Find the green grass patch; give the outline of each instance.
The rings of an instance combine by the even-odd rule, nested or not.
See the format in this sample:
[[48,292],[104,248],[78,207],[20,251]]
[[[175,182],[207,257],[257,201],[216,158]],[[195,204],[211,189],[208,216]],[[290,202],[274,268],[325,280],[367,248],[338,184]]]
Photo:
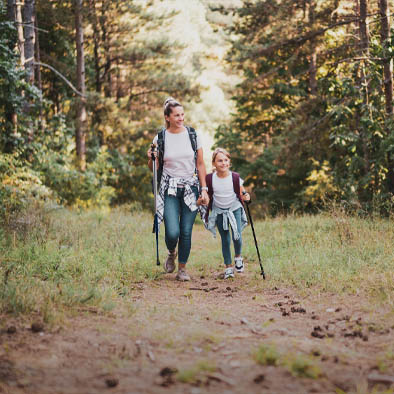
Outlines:
[[280,354],[274,345],[260,345],[256,352],[254,352],[253,357],[258,364],[265,365],[272,365],[274,366],[279,364],[280,356]]
[[322,376],[321,368],[317,365],[316,360],[315,360],[305,355],[299,354],[288,357],[290,358],[284,360],[284,364],[288,369],[293,376],[298,377],[303,377],[312,379],[316,379]]
[[207,374],[215,372],[217,370],[216,366],[212,361],[208,360],[199,360],[195,366],[189,368],[181,369],[176,373],[176,378],[179,382],[191,384],[195,384],[200,382],[204,383],[207,378]]
[[[86,306],[99,308],[103,311],[112,311],[119,302],[129,302],[135,283],[161,281],[163,268],[156,266],[155,239],[152,233],[152,214],[148,212],[131,212],[121,208],[106,211],[75,211],[63,209],[37,213],[38,220],[20,221],[25,226],[23,232],[16,228],[0,228],[0,313],[28,314],[35,311],[48,321],[55,319],[56,310]],[[362,219],[333,213],[314,216],[292,216],[256,221],[255,228],[263,263],[268,281],[262,281],[251,230],[248,226],[243,233],[244,245],[243,254],[247,259],[246,274],[251,273],[250,280],[242,285],[259,290],[268,286],[293,286],[301,292],[333,292],[337,294],[360,294],[394,307],[394,227],[391,219]],[[213,275],[224,269],[222,260],[219,235],[215,240],[198,220],[193,230],[201,233],[194,239],[188,269],[195,278]],[[162,225],[160,235],[160,255],[163,264],[167,252],[164,241],[164,226]],[[193,294],[185,292],[186,296],[192,301]],[[26,223],[34,223],[30,228]]]
[[266,366],[268,365],[273,366],[282,366],[289,370],[290,373],[295,377],[316,379],[323,375],[316,360],[306,355],[299,353],[295,354],[291,353],[287,354],[280,351],[277,348],[274,344],[261,344],[256,351],[252,352],[252,357],[258,364]]

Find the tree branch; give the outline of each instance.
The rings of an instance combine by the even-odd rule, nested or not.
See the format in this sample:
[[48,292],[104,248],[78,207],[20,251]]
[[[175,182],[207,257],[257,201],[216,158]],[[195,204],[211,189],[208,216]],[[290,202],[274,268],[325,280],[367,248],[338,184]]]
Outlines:
[[255,55],[266,55],[279,48],[290,45],[297,44],[304,44],[305,42],[315,38],[323,34],[327,31],[335,27],[350,24],[358,21],[358,18],[349,20],[338,22],[321,29],[310,32],[302,36],[300,36],[283,41],[268,47],[258,49],[254,51]]
[[61,73],[51,66],[47,64],[38,62],[35,62],[32,64],[48,68],[61,78],[76,94],[84,98],[88,97],[87,96],[78,91],[66,77],[64,77]]
[[46,32],[44,33],[49,33],[49,31],[35,26],[32,26],[32,23],[29,23],[11,22],[17,26],[18,25],[24,26],[28,26],[32,29],[36,30],[37,31]]
[[166,92],[170,93],[171,92],[167,89],[151,89],[153,90],[143,91],[138,93],[132,94],[129,95],[129,99],[128,102],[130,103],[131,100],[135,97],[142,95],[153,93],[162,92]]

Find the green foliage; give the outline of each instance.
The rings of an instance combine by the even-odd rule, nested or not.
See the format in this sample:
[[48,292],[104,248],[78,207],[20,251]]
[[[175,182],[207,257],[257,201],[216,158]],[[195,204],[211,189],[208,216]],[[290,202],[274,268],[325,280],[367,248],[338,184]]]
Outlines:
[[41,166],[45,184],[57,193],[62,204],[69,205],[75,205],[84,207],[97,206],[108,206],[114,196],[114,189],[106,184],[109,170],[108,155],[104,152],[97,156],[94,162],[89,163],[86,171],[82,172],[76,169],[70,163],[58,162],[60,161],[57,155],[46,155],[46,161]]
[[0,9],[0,111],[3,115],[0,118],[0,151],[10,152],[21,144],[23,140],[21,132],[16,132],[13,123],[13,117],[19,115],[21,111],[23,103],[23,98],[21,93],[21,89],[24,84],[24,72],[18,66],[18,59],[14,49],[16,30],[12,23],[4,20],[5,9]]
[[[370,23],[370,51],[366,58],[359,59],[358,25],[347,19],[352,12],[345,4],[339,9],[336,1],[318,2],[284,2],[268,0],[260,0],[252,3],[247,2],[235,10],[235,23],[227,29],[233,36],[232,47],[228,53],[228,62],[242,73],[242,80],[237,88],[234,100],[236,111],[230,124],[219,128],[216,134],[216,144],[230,148],[234,156],[234,165],[245,177],[247,185],[253,188],[258,201],[272,213],[284,210],[317,211],[326,199],[356,201],[364,211],[376,210],[376,202],[389,200],[394,192],[392,171],[393,155],[393,120],[386,115],[382,91],[383,68],[380,59],[387,55],[391,56],[391,42],[381,43],[379,23]],[[380,206],[381,212],[388,212],[384,204]],[[371,15],[377,11],[371,3]],[[218,11],[226,12],[226,6]]]
[[40,178],[39,174],[30,167],[22,160],[18,159],[16,155],[4,154],[0,154],[0,220],[9,223],[14,219],[17,214],[25,209],[28,205],[37,203],[42,205],[46,201],[51,200],[54,196],[53,192],[45,186]]
[[[25,82],[25,73],[19,63],[15,23],[7,20],[5,3],[1,2],[0,31],[0,110],[6,115],[0,118],[0,152],[15,154],[20,163],[18,168],[29,169],[34,176],[29,182],[42,185],[62,204],[86,207],[139,202],[147,208],[151,205],[151,175],[146,164],[146,150],[162,120],[162,103],[169,94],[186,99],[199,97],[198,83],[178,67],[176,59],[183,47],[163,30],[163,22],[169,23],[178,13],[159,9],[152,3],[135,3],[123,0],[115,2],[92,2],[84,4],[83,23],[85,34],[85,51],[88,122],[88,130],[86,138],[87,154],[87,171],[79,171],[75,159],[75,95],[63,79],[46,66],[40,66],[41,91]],[[72,1],[60,1],[36,2],[37,35],[40,46],[40,62],[48,64],[75,86],[76,72],[74,10]],[[10,201],[10,191],[2,187],[2,200]],[[3,205],[3,211],[9,206],[13,213],[12,205]],[[27,176],[21,173],[15,178]],[[25,189],[19,187],[20,192],[24,193]]]

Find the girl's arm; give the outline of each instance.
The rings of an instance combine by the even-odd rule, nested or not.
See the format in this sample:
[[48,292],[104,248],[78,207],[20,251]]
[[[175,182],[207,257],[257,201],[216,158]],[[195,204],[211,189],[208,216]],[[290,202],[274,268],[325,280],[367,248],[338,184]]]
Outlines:
[[207,205],[209,203],[209,199],[208,194],[206,189],[206,169],[203,157],[203,149],[201,148],[197,150],[197,161],[196,165],[198,172],[199,179],[201,188],[202,188],[201,195],[201,202],[203,205]]

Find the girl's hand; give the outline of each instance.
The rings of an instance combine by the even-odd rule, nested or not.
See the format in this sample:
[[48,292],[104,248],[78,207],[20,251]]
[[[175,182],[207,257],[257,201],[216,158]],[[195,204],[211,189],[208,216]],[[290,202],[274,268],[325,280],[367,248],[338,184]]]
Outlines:
[[242,200],[245,201],[250,201],[250,197],[249,192],[248,194],[245,190],[243,193],[242,191]]

